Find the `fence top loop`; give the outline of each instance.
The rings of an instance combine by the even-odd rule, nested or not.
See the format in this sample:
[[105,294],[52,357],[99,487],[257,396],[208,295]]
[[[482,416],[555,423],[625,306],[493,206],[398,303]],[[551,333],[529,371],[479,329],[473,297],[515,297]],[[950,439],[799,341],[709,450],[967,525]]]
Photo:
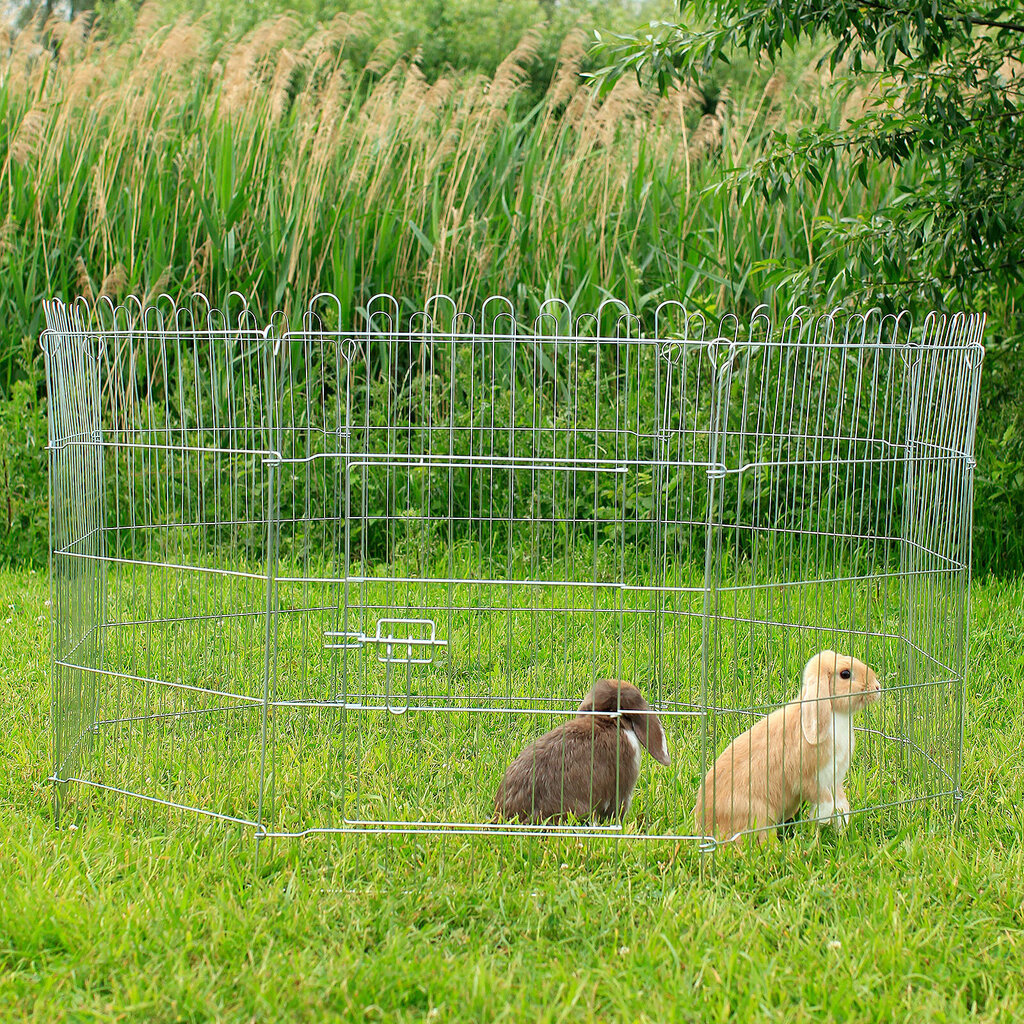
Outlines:
[[[651,314],[652,333],[645,333],[644,318],[620,299],[608,296],[592,311],[576,312],[568,301],[554,296],[541,301],[532,320],[524,320],[510,297],[487,295],[477,312],[459,307],[456,297],[437,292],[403,317],[401,302],[390,293],[376,293],[362,306],[347,308],[334,292],[317,292],[301,310],[297,323],[282,309],[261,315],[260,306],[238,291],[228,292],[219,307],[198,290],[179,300],[164,292],[147,302],[131,293],[118,303],[106,294],[92,300],[81,296],[66,302],[57,297],[43,303],[46,329],[58,332],[46,341],[52,354],[84,332],[100,337],[100,353],[104,351],[107,338],[129,336],[137,332],[224,335],[238,340],[247,333],[300,334],[312,337],[353,334],[390,337],[435,334],[444,330],[459,338],[544,338],[567,342],[577,340],[707,343],[708,313],[676,299],[661,300]],[[929,310],[917,323],[908,309],[884,313],[877,305],[863,311],[840,306],[818,312],[805,303],[783,311],[760,303],[744,319],[730,310],[715,316],[714,340],[757,345],[873,346],[912,349],[924,346],[964,349],[982,341],[985,314]]]

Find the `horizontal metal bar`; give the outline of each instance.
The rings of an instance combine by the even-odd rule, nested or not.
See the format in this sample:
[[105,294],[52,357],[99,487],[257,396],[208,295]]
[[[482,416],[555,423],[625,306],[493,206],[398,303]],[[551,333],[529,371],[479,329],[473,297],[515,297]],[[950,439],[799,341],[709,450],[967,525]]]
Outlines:
[[[582,712],[577,708],[517,707],[507,704],[493,704],[482,706],[461,706],[454,702],[474,699],[490,699],[493,703],[493,697],[485,698],[463,697],[457,694],[438,695],[435,699],[453,702],[442,706],[419,703],[415,704],[405,704],[400,701],[402,694],[379,694],[380,703],[362,703],[341,699],[334,701],[290,700],[272,700],[268,706],[284,709],[314,709],[348,711],[366,711],[379,712],[388,710],[389,706],[400,706],[404,712],[426,712],[442,714],[455,713],[462,714],[469,713],[525,715],[564,715],[568,717],[617,717],[617,713],[604,711]],[[705,713],[699,710],[685,711],[655,707],[648,712],[629,712],[638,715],[657,715],[667,717],[703,717]],[[523,700],[540,699],[524,697],[509,700]],[[422,701],[423,697],[417,694],[414,699]]]
[[246,578],[266,582],[266,573],[256,573],[199,565],[125,558],[108,555],[75,552],[64,549],[59,549],[53,552],[54,556],[68,556],[91,561],[142,566],[147,566],[155,568],[201,572],[221,576]]
[[[74,740],[69,748],[62,748],[61,753],[62,758],[60,768],[65,768],[73,762],[78,752],[92,735],[91,723],[87,723],[83,718],[79,723],[81,731],[75,736]],[[61,738],[63,742],[67,740],[67,722],[64,722],[64,733]]]
[[[520,835],[565,835],[598,836],[609,839],[647,842],[666,841],[682,841],[700,843],[709,851],[741,837],[777,829],[778,825],[766,826],[737,833],[727,841],[692,833],[653,833],[629,832],[619,827],[567,825],[522,825],[504,822],[496,823],[485,822],[475,823],[405,823],[385,824],[366,819],[365,824],[334,827],[318,827],[295,831],[265,831],[261,837],[268,839],[295,839],[321,834],[446,834],[514,836]],[[945,790],[937,793],[851,808],[848,816],[861,815],[876,811],[914,805],[952,797],[956,790]],[[794,824],[805,827],[818,824],[812,819],[798,819]]]
[[[101,624],[94,623],[83,633],[71,649],[60,653],[62,659],[71,659],[82,646],[91,638],[99,635]],[[58,638],[55,634],[52,641],[53,652],[57,654]],[[56,609],[50,614],[52,615],[56,613]]]
[[[565,698],[549,698],[533,696],[509,696],[504,703],[495,702],[496,694],[477,696],[446,693],[435,695],[414,694],[409,697],[418,703],[399,704],[404,711],[438,714],[489,714],[498,715],[588,717],[616,717],[616,712],[594,711],[579,711],[576,703]],[[267,702],[269,707],[285,710],[383,712],[396,705],[395,694],[366,693],[333,699],[278,699]],[[657,715],[664,718],[705,718],[709,715],[738,715],[758,719],[783,706],[787,701],[775,702],[741,707],[709,703],[704,707],[671,700],[663,700],[654,704],[649,712],[630,712],[639,715]],[[95,725],[106,726],[197,715],[260,709],[264,701],[243,695],[203,690],[221,694],[246,703],[209,708],[202,708],[98,720]],[[958,685],[963,678],[953,677],[913,683],[887,685],[881,693],[905,692]],[[918,746],[906,738],[883,733],[867,726],[855,725],[853,731],[874,734],[894,742]],[[195,689],[172,683],[160,683],[165,686]],[[468,705],[463,701],[485,701],[489,703]],[[924,750],[917,747],[923,757],[931,757]],[[431,699],[445,704],[422,703]],[[547,705],[534,707],[526,703]],[[121,675],[117,673],[100,672],[109,675]],[[551,707],[560,702],[563,707]]]
[[[478,697],[442,693],[431,699],[450,702],[440,705],[422,703],[426,696],[417,693],[417,704],[401,705],[403,711],[439,714],[488,714],[497,715],[587,717],[618,717],[615,712],[593,711],[579,711],[575,704],[562,698],[510,697],[507,703],[494,703],[494,695]],[[662,718],[706,718],[710,715],[735,715],[753,718],[761,718],[785,705],[785,701],[739,707],[710,703],[704,708],[669,700],[655,703],[649,712],[630,712],[637,715],[656,715]],[[376,712],[384,712],[395,705],[394,695],[381,694],[361,694],[362,701],[343,698],[319,700],[302,699],[269,701],[269,707],[287,711],[302,710]],[[205,714],[261,709],[262,701],[224,706],[99,720],[94,725],[105,726]],[[916,683],[885,686],[882,695],[897,691],[912,691],[959,684],[960,679],[942,679]],[[884,739],[913,747],[925,758],[930,759],[930,755],[911,740],[862,725],[853,725],[854,732],[876,735]],[[540,706],[515,706],[516,701],[539,703],[566,703],[563,707]],[[488,701],[492,703],[478,705],[460,705],[459,701]],[[378,701],[371,704],[367,699]],[[831,698],[816,698],[823,701]]]
[[355,825],[346,827],[319,827],[296,831],[266,831],[256,836],[262,839],[300,839],[315,835],[372,834],[412,835],[418,834],[457,835],[476,835],[485,834],[510,836],[528,834],[544,834],[545,830],[557,834],[563,828],[574,828],[575,832],[565,832],[561,834],[578,834],[615,836],[619,833],[598,832],[596,827],[580,828],[573,826],[557,827],[547,830],[543,827],[500,825],[489,826],[484,824],[475,826],[433,827],[429,826],[419,827],[414,825],[387,827],[368,824],[364,826]]
[[165,712],[119,718],[101,719],[94,723],[95,727],[104,726],[134,724],[147,721],[174,720],[194,716],[242,710],[254,710],[262,708],[263,702],[257,703],[245,703],[230,705]]
[[894,742],[915,750],[933,766],[950,784],[955,786],[955,781],[952,775],[933,757],[929,754],[918,744],[906,737],[890,734],[864,726],[855,727],[855,731],[865,734],[873,735],[890,742]]
[[[799,441],[826,444],[880,445],[899,452],[906,447],[907,440],[867,435],[836,433],[818,434],[794,429],[786,431],[726,428],[718,431],[702,426],[650,424],[648,429],[637,429],[625,424],[606,425],[599,422],[564,425],[558,423],[494,425],[425,422],[416,424],[374,423],[350,420],[332,426],[275,424],[273,432],[291,436],[360,440],[362,435],[371,435],[375,438],[442,439],[446,436],[471,436],[532,437],[540,433],[549,437],[564,436],[592,441],[608,437],[633,440],[707,439],[714,434],[725,438],[756,439],[760,442]],[[104,435],[116,434],[122,437],[171,436],[178,434],[193,435],[224,432],[260,434],[266,430],[261,424],[242,425],[203,424],[195,426],[127,427],[104,427]],[[95,431],[89,430],[63,436],[62,440],[94,439]],[[373,450],[369,452],[350,445],[348,454],[355,456],[370,454],[381,456],[386,453]],[[196,445],[190,450],[218,450],[218,446]],[[165,447],[180,451],[180,443],[167,442]],[[443,395],[447,389],[442,387],[433,393]],[[421,453],[405,451],[405,455],[412,456]]]
[[120,788],[78,777],[59,778],[52,775],[47,781],[58,783],[75,783],[88,786],[97,789],[144,800],[174,809],[193,812],[202,815],[227,822],[259,828],[258,823],[252,820],[228,815],[201,807],[158,798],[144,793]]
[[[877,811],[915,805],[954,796],[956,790],[946,790],[937,793],[851,808],[845,815],[849,818]],[[744,837],[773,831],[782,826],[774,824],[742,830],[725,839],[718,839],[714,837],[696,837],[702,840],[702,851],[710,852],[721,846],[727,846]],[[805,827],[819,824],[814,818],[798,819],[792,823],[783,823],[783,825],[793,824]]]
[[95,448],[132,449],[151,451],[184,452],[215,455],[243,455],[256,457],[271,458],[280,462],[280,454],[272,449],[196,446],[181,444],[163,444],[152,442],[127,442],[114,440],[98,439],[79,440],[80,434],[73,437],[56,441],[47,445],[48,450],[62,450],[63,448],[80,446]]
[[[748,705],[741,707],[737,706],[721,705],[714,702],[715,693],[713,693],[705,709],[708,714],[727,716],[741,716],[749,718],[762,718],[792,701],[787,699],[761,704]],[[962,680],[944,678],[914,683],[886,685],[881,690],[880,699],[884,700],[887,693],[906,692],[957,685]],[[831,697],[818,697],[816,698],[803,698],[804,703],[830,702]],[[872,732],[876,731],[864,726],[853,725],[854,731]],[[712,691],[720,688],[713,684]],[[894,739],[898,737],[886,737]]]
[[432,646],[447,647],[449,641],[429,638],[412,638],[385,636],[373,636],[365,635],[364,644],[379,644],[398,647],[403,646]]
[[[324,458],[344,458],[346,467],[350,471],[366,468],[408,468],[453,469],[476,468],[495,471],[506,470],[563,471],[567,472],[626,474],[631,467],[650,467],[659,463],[646,459],[627,460],[619,459],[599,459],[583,460],[555,457],[530,457],[493,455],[479,456],[470,454],[465,456],[445,455],[438,457],[428,454],[407,456],[384,453],[363,453],[356,457],[342,453],[319,453],[307,457],[283,459],[284,463],[299,463]],[[683,466],[689,463],[664,463]],[[694,463],[702,468],[706,463]]]
[[266,831],[262,838],[300,838],[318,834],[370,833],[411,834],[427,832],[437,834],[502,834],[506,835],[545,834],[615,835],[622,832],[622,825],[537,825],[506,823],[499,824],[464,822],[405,822],[395,821],[379,822],[370,820],[352,819],[346,826],[312,828],[296,832]]
[[[125,620],[116,620],[100,623],[98,628],[107,629],[145,625],[170,624],[189,622],[217,622],[221,620],[265,618],[268,613],[266,609],[260,608],[251,611],[243,612],[224,612],[199,614],[184,616],[172,616]],[[270,615],[279,616],[326,612],[334,612],[341,616],[342,607],[338,605],[324,606],[281,607],[272,609]]]
[[59,660],[55,660],[54,664],[70,669],[75,669],[96,675],[118,678],[128,679],[133,681],[175,689],[211,695],[229,699],[245,701],[262,706],[264,702],[261,698],[215,689],[200,687],[184,683],[167,681],[152,677],[144,677],[125,672],[98,668]]
[[335,584],[396,583],[451,585],[524,586],[577,588],[622,590],[622,585],[617,583],[566,580],[558,581],[528,579],[524,580],[514,580],[495,578],[432,578],[403,576],[381,577],[354,575],[346,577],[309,577],[283,575],[277,578],[277,583],[300,583],[304,584],[321,583]]
[[[516,332],[511,334],[481,330],[463,334],[444,331],[383,331],[378,329],[360,332],[322,330],[289,332],[280,339],[281,344],[292,342],[310,342],[369,341],[419,345],[429,342],[435,346],[492,348],[498,345],[539,346],[546,349],[553,345],[568,348],[590,347],[705,350],[709,348],[747,350],[769,349],[774,350],[840,351],[850,353],[900,353],[969,351],[976,344],[972,341],[922,342],[916,339],[901,342],[847,339],[826,341],[819,338],[809,340],[803,336],[791,336],[797,328],[785,328],[786,320],[776,320],[776,326],[782,337],[741,338],[717,336],[712,328],[705,337],[681,339],[629,336]],[[814,329],[815,316],[801,322],[799,329],[809,332]],[[183,335],[206,334],[204,330],[184,330]],[[842,328],[847,321],[836,321],[836,326]]]

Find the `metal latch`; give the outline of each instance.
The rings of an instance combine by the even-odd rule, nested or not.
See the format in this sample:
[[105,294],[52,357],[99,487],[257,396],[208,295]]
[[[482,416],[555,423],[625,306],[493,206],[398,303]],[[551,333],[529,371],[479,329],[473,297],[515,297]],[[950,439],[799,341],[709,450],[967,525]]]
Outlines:
[[[365,638],[365,642],[382,645],[386,648],[384,654],[377,656],[380,662],[424,665],[433,663],[434,648],[447,646],[447,641],[438,639],[436,635],[436,625],[432,619],[396,619],[384,618],[377,621],[375,636]],[[395,626],[400,630],[402,626],[410,628],[404,635],[396,635]],[[386,633],[382,631],[385,626],[394,627]]]
[[437,638],[436,623],[428,619],[382,618],[377,620],[375,633],[372,637],[360,632],[326,631],[324,635],[326,639],[325,648],[331,650],[360,650],[367,644],[383,645],[384,653],[378,655],[378,662],[423,665],[433,664],[434,648],[448,647],[448,642]]
[[[433,661],[435,648],[446,648],[449,642],[437,638],[436,624],[431,619],[381,618],[377,622],[374,636],[369,636],[360,632],[325,631],[325,648],[333,650],[359,650],[370,644],[383,646],[384,650],[376,659],[386,665],[383,695],[387,709],[398,716],[409,710],[412,703],[414,665],[430,665]],[[394,686],[394,665],[405,665],[405,691]]]
[[[361,650],[366,641],[365,635],[359,632],[325,631],[324,636],[329,639],[324,645],[325,649],[332,650]],[[335,639],[339,642],[329,642],[330,639]]]

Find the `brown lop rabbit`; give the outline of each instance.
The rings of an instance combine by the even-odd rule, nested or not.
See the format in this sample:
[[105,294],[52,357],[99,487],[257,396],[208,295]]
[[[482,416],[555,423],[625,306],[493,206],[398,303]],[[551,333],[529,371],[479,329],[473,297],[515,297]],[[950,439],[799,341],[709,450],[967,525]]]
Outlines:
[[805,666],[800,696],[767,716],[732,741],[708,771],[698,796],[695,812],[696,827],[705,835],[728,840],[737,839],[744,830],[757,829],[757,841],[764,842],[774,833],[774,827],[794,817],[804,803],[810,805],[812,819],[846,825],[851,808],[842,785],[854,750],[853,713],[880,699],[881,688],[874,672],[860,660],[826,650],[812,657]]
[[577,717],[553,729],[524,749],[508,768],[495,796],[495,820],[517,820],[523,823],[560,823],[570,814],[581,820],[595,818],[600,821],[624,817],[628,811],[639,772],[641,746],[663,765],[671,763],[661,722],[636,687],[624,681],[601,679],[580,705]]

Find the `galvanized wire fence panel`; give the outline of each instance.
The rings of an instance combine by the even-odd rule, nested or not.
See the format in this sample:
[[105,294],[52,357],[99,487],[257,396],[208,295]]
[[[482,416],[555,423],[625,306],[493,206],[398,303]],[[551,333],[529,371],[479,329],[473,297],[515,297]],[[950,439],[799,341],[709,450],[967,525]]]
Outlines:
[[[823,648],[861,659],[879,675],[885,698],[855,718],[858,740],[848,784],[853,812],[960,796],[974,436],[984,320],[981,316],[848,314],[724,317],[717,323],[667,302],[646,325],[616,302],[583,317],[552,301],[526,326],[506,299],[491,299],[472,317],[441,296],[409,316],[387,296],[371,302],[359,330],[342,330],[338,300],[320,296],[297,323],[214,310],[199,296],[183,307],[48,302],[43,340],[49,385],[54,623],[54,782],[62,800],[75,785],[142,798],[249,825],[262,838],[329,832],[548,832],[694,838],[708,846],[727,837],[695,822],[699,784],[729,742],[798,694],[804,663]],[[580,703],[600,677],[634,682],[664,728],[671,764],[642,757],[631,810],[541,821],[495,813],[495,794],[511,761],[538,736],[577,717]],[[634,744],[644,719],[616,708],[583,712]],[[745,826],[762,835],[779,822],[752,819]]]

